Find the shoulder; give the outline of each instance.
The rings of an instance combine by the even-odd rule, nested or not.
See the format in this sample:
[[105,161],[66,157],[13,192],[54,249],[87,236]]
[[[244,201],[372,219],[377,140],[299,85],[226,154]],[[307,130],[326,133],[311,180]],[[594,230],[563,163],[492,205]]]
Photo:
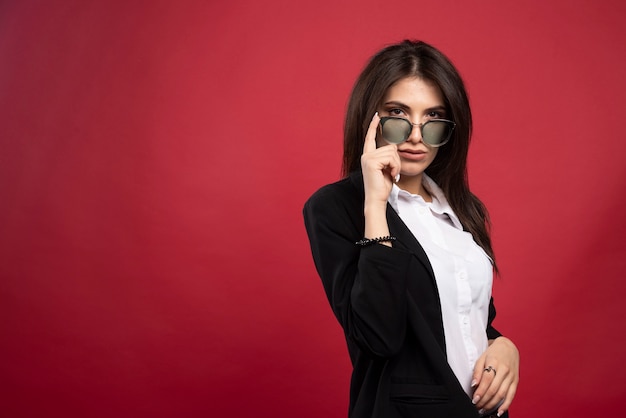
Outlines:
[[362,202],[364,197],[363,188],[363,182],[361,173],[356,172],[334,183],[325,185],[313,193],[308,199],[305,204],[305,208],[311,206],[347,203],[352,202]]
[[319,189],[310,196],[304,205],[303,212],[305,223],[309,228],[315,226],[319,227],[324,226],[334,229],[355,228],[360,231],[364,222],[363,213],[364,197],[363,182],[361,173],[355,173],[343,179],[333,183],[324,186]]

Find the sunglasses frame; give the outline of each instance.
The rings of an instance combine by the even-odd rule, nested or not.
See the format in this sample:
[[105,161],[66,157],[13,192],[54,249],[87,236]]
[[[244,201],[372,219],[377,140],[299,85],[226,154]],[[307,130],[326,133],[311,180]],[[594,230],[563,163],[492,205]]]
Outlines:
[[[448,143],[456,126],[456,123],[450,120],[444,119],[431,119],[423,123],[415,124],[405,118],[399,117],[387,116],[389,117],[381,117],[379,127],[380,125],[380,133],[383,139],[389,143],[394,144],[398,144],[407,141],[411,134],[414,126],[418,127],[420,129],[420,133],[422,137],[422,141],[429,146],[434,148],[442,146]],[[409,125],[409,130],[406,137],[403,141],[399,142],[394,142],[390,141],[385,137],[383,133],[384,129],[384,124],[390,120],[401,120],[405,122]],[[424,126],[432,122],[443,122],[450,127],[450,129],[447,136],[444,140],[437,144],[432,144],[424,139]]]

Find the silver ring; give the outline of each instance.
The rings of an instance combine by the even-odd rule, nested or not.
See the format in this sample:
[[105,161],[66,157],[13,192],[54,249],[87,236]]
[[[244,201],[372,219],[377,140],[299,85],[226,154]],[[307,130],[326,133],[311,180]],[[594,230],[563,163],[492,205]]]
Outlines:
[[496,369],[491,366],[489,366],[482,371],[484,372],[489,372],[493,371],[494,375],[495,378],[496,376]]

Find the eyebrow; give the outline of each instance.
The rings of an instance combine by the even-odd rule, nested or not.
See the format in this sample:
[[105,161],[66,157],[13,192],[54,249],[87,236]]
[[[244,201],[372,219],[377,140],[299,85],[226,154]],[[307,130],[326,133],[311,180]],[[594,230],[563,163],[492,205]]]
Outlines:
[[[410,107],[405,104],[401,102],[395,101],[388,101],[383,104],[383,106],[395,106],[404,109],[410,109]],[[447,111],[446,107],[442,105],[438,105],[430,108],[425,109],[424,113],[428,113],[432,111],[439,111],[443,113],[446,113]]]

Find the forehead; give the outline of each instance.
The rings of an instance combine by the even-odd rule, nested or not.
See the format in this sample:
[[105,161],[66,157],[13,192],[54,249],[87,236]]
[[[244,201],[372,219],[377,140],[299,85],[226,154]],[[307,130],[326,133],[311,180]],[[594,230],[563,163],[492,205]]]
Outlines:
[[405,77],[392,84],[387,90],[383,98],[383,103],[391,101],[398,101],[410,106],[415,105],[423,104],[427,107],[440,106],[444,106],[444,100],[440,89],[434,82],[420,77]]

